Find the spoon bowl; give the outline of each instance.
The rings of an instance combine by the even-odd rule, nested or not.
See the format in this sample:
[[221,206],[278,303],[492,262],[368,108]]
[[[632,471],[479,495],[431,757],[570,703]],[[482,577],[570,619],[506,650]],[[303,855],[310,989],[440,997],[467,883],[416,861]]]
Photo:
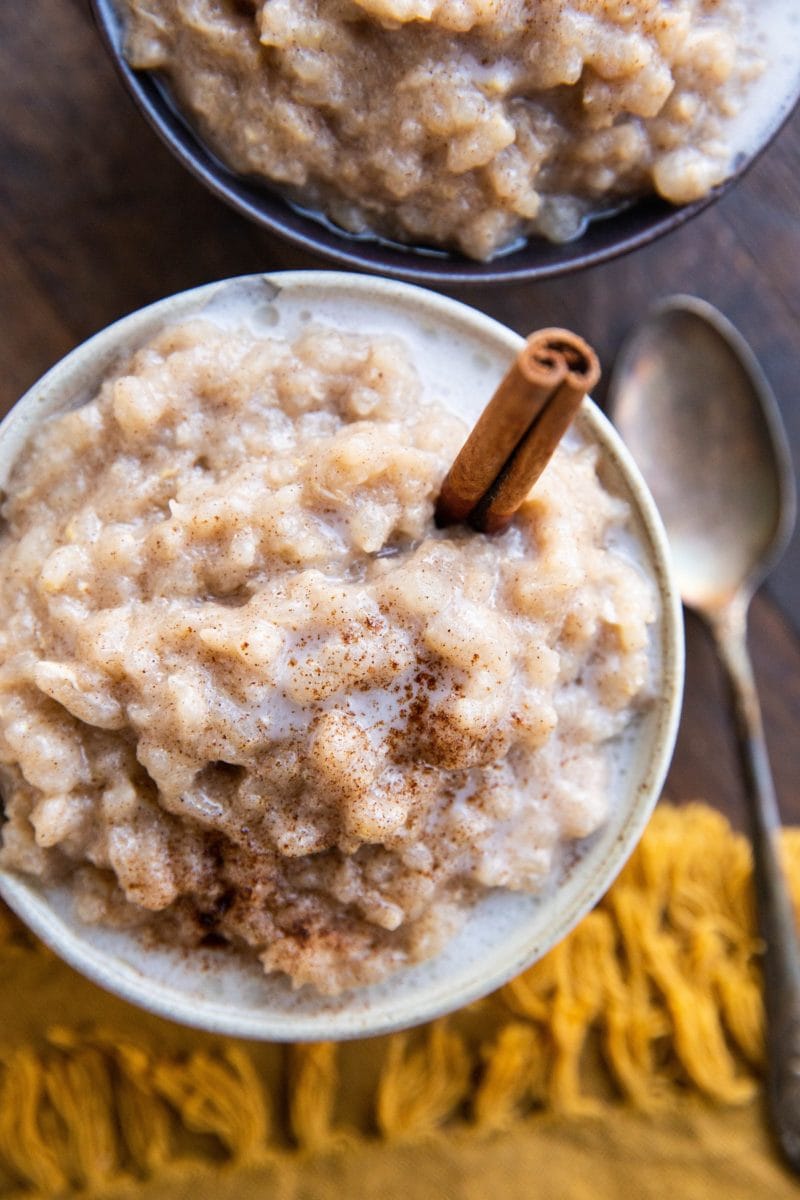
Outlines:
[[679,587],[685,603],[698,611],[718,610],[743,588],[750,596],[784,551],[794,524],[796,503],[790,455],[774,396],[752,351],[732,324],[710,304],[693,297],[674,296],[659,304],[629,340],[617,361],[611,385],[615,420],[649,484],[667,529]]

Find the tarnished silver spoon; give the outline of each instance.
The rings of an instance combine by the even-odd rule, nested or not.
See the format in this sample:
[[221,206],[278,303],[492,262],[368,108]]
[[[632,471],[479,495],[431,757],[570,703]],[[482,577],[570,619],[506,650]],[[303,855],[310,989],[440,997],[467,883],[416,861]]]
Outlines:
[[767,1090],[772,1119],[783,1152],[795,1170],[800,1172],[800,958],[790,898],[781,868],[777,838],[780,821],[746,635],[747,612],[752,595],[784,550],[795,522],[796,494],[788,446],[775,399],[756,359],[739,333],[716,309],[694,297],[674,296],[655,307],[622,348],[609,386],[610,413],[648,482],[665,523],[682,599],[709,625],[730,680],[749,801],[759,928],[765,945],[764,970],[767,1029]]

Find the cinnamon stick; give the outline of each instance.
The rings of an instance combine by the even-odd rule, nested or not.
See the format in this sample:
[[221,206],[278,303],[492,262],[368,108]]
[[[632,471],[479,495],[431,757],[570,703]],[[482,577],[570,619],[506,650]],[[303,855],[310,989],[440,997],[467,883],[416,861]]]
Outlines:
[[567,330],[551,328],[532,333],[481,415],[445,479],[436,507],[436,522],[440,526],[463,522],[482,532],[496,533],[506,528],[538,478],[575,415],[585,394],[599,381],[600,369],[596,354],[582,338]]

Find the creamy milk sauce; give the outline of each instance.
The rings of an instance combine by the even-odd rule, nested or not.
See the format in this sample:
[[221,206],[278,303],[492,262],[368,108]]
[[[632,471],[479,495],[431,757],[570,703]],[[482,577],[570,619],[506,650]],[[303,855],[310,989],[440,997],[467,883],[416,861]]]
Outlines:
[[729,132],[737,164],[752,157],[769,139],[800,98],[800,6],[796,0],[764,0],[749,5],[748,18],[756,32],[751,43],[765,62],[765,71],[750,83],[739,111],[730,121]]

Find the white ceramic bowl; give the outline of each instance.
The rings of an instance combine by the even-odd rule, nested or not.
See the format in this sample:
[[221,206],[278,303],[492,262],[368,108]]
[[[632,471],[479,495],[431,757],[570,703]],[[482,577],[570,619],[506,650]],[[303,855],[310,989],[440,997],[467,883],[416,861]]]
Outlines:
[[[674,745],[682,693],[683,651],[680,605],[668,563],[666,539],[652,500],[634,463],[610,424],[591,402],[586,402],[576,421],[581,432],[602,446],[608,479],[633,504],[634,535],[658,585],[661,607],[654,652],[661,678],[656,700],[625,737],[610,819],[582,848],[549,891],[539,898],[496,891],[477,904],[460,934],[433,960],[398,973],[382,983],[334,999],[293,991],[283,979],[265,978],[259,968],[228,951],[145,950],[134,934],[85,925],[73,914],[68,886],[44,887],[20,875],[0,872],[0,895],[53,950],[90,979],[130,1001],[163,1016],[211,1031],[269,1040],[325,1040],[383,1033],[430,1019],[484,995],[524,969],[563,937],[605,892],[638,841],[659,794]],[[522,343],[518,335],[470,307],[405,284],[342,273],[294,272],[229,280],[167,298],[116,323],[70,353],[20,400],[0,427],[0,487],[33,428],[44,419],[88,400],[119,358],[148,339],[161,325],[199,313],[222,322],[245,315],[254,326],[290,336],[311,318],[366,332],[391,329],[414,340],[414,355],[425,384],[471,421],[476,417]]]

